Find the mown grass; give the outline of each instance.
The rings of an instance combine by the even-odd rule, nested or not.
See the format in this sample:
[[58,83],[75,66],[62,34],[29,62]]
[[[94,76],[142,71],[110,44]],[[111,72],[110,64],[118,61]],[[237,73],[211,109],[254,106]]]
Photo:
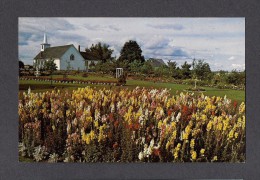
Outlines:
[[[87,84],[89,85],[83,84],[67,84],[55,83],[51,86],[50,82],[37,81],[31,80],[20,80],[19,83],[19,90],[20,92],[27,91],[30,85],[31,90],[34,92],[43,92],[48,90],[52,90],[55,87],[61,89],[66,89],[71,90],[76,89],[79,87],[87,87],[85,86],[96,87],[97,89],[105,87],[112,89],[124,88],[133,89],[137,86],[151,88],[165,88],[170,89],[171,94],[175,95],[185,91],[185,89],[186,89],[192,86],[190,85],[176,84],[170,83],[154,82],[150,81],[136,80],[127,80],[127,84],[124,86],[116,87],[108,85],[97,85]],[[219,96],[224,97],[225,95],[229,98],[233,100],[235,100],[239,102],[245,101],[245,91],[240,90],[220,89],[208,87],[203,87],[206,91],[202,94],[209,96]],[[89,80],[110,80],[115,78],[90,75],[89,76],[85,78],[81,76],[69,76],[68,78],[80,79]],[[57,75],[53,77],[59,77],[61,78],[62,76]]]

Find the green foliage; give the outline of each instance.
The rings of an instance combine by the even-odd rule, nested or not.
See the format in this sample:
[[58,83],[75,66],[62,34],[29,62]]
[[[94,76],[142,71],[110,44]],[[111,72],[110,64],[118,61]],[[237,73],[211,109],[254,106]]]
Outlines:
[[44,64],[44,69],[50,71],[51,73],[56,70],[57,70],[57,65],[55,64],[53,59],[49,59],[51,60],[47,60]]
[[177,70],[177,64],[178,63],[169,61],[168,63],[169,71],[170,76],[176,79],[180,78],[179,77],[179,67]]
[[141,68],[141,72],[144,74],[149,75],[153,73],[154,73],[154,68],[151,63],[152,62],[146,61],[145,62]]
[[143,63],[139,62],[141,61],[135,60],[129,64],[130,68],[130,71],[134,73],[134,74],[138,74],[141,70]]
[[126,73],[122,73],[124,74],[122,75],[118,78],[118,84],[121,85],[125,85],[126,83],[126,77],[127,77]]
[[208,63],[204,62],[204,60],[198,60],[198,61],[194,59],[193,62],[193,68],[194,76],[199,79],[202,80],[210,80],[212,79],[212,75],[210,67]]
[[182,70],[181,68],[182,77],[183,79],[187,79],[191,78],[191,69],[190,71],[191,65],[189,64],[185,61],[183,65],[181,66]]
[[112,57],[113,50],[109,48],[109,45],[105,44],[101,44],[101,42],[98,42],[100,43],[94,45],[93,43],[92,46],[89,48],[87,48],[84,50],[90,54],[103,62],[103,63],[112,58],[111,55]]
[[105,74],[115,74],[115,70],[117,67],[117,65],[115,61],[113,60],[108,60],[110,61],[102,62],[101,61],[96,64],[94,68],[95,72],[101,72]]
[[235,85],[245,85],[245,71],[241,72],[239,72],[235,70],[232,71],[232,72],[227,75],[227,83]]
[[97,65],[93,62],[95,61],[91,61],[91,63],[89,65],[90,70],[95,70],[96,66]]
[[169,67],[166,65],[162,65],[164,66],[158,67],[155,71],[155,76],[160,77],[166,76],[166,77],[170,75],[169,72]]
[[137,61],[141,63],[144,63],[145,61],[144,56],[142,56],[142,51],[140,47],[137,43],[138,42],[134,41],[130,40],[131,41],[126,42],[121,50],[119,59],[117,60],[122,61],[126,61],[127,64],[129,64],[135,61]]

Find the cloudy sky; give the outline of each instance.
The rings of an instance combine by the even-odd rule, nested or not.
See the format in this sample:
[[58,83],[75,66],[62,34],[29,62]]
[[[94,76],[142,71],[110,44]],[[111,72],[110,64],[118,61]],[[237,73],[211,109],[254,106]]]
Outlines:
[[19,58],[26,64],[32,64],[32,60],[40,50],[40,45],[43,40],[43,34],[45,31],[48,37],[48,42],[53,46],[57,46],[69,44],[73,44],[76,48],[80,45],[82,50],[94,43],[100,42],[108,44],[114,51],[113,55],[119,57],[121,49],[125,42],[131,40],[135,40],[140,46],[143,52],[144,58],[160,58],[167,62],[169,60],[176,61],[179,66],[185,61],[192,62],[192,58],[203,59],[210,64],[212,70],[244,70],[245,66],[245,18],[19,18],[19,28],[18,32],[19,40],[18,44],[19,48]]

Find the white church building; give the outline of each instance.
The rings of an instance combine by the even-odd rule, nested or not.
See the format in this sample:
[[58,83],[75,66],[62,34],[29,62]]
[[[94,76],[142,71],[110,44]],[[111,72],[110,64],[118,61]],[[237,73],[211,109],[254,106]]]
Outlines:
[[34,67],[38,67],[40,69],[44,67],[44,62],[53,59],[55,63],[57,66],[57,70],[67,70],[67,69],[69,65],[72,70],[85,70],[89,68],[87,66],[86,68],[85,58],[82,56],[80,51],[76,49],[74,45],[73,44],[61,46],[51,47],[52,46],[48,43],[46,34],[44,32],[44,39],[42,44],[41,45],[41,50],[35,57],[33,61],[34,65]]

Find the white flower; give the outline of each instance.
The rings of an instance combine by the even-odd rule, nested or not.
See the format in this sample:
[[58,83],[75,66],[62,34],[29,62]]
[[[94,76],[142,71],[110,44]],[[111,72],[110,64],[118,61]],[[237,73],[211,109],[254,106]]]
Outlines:
[[153,138],[150,142],[150,147],[153,147],[154,145],[154,140]]
[[111,112],[112,114],[115,110],[115,105],[113,104],[111,104]]
[[142,144],[145,144],[145,137],[142,137]]
[[71,130],[71,125],[70,121],[67,125],[67,133],[70,134]]
[[29,95],[31,93],[31,89],[29,85],[28,92]]
[[141,160],[142,161],[144,157],[144,153],[142,152],[140,152],[138,156],[139,160]]
[[77,126],[77,120],[78,119],[74,118],[73,123],[74,126]]
[[147,155],[148,158],[149,156],[150,155],[152,154],[152,149],[149,145],[147,152],[148,157]]
[[160,144],[156,145],[158,146],[154,146],[154,150],[155,148],[156,150],[160,148]]
[[45,150],[45,146],[38,146],[36,147],[35,147],[33,155],[34,159],[38,162],[44,159],[46,155]]
[[179,121],[181,116],[181,112],[180,111],[177,115],[176,120],[177,123]]
[[48,162],[52,163],[56,163],[58,160],[58,154],[54,153],[52,155],[51,153],[49,160],[48,158]]

